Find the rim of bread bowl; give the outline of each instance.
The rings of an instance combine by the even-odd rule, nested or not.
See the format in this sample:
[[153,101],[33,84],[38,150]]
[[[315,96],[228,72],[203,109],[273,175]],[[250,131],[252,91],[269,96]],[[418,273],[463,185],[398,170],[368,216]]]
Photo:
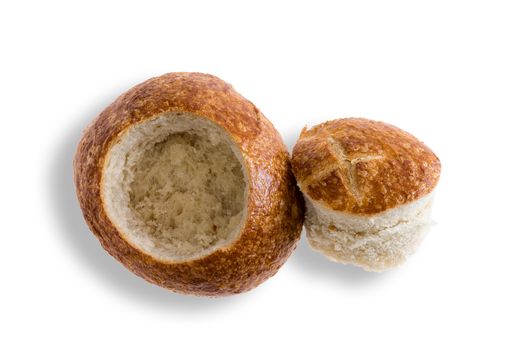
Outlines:
[[[185,111],[174,109],[169,109],[165,111],[130,124],[117,133],[108,146],[105,152],[102,166],[102,170],[99,184],[100,188],[100,200],[105,213],[110,222],[111,222],[121,238],[135,249],[149,256],[156,261],[167,264],[177,264],[202,259],[218,251],[225,251],[240,239],[248,220],[247,216],[248,212],[250,187],[250,179],[249,168],[244,156],[244,152],[231,133],[226,128],[207,117]],[[131,239],[130,235],[109,215],[110,211],[107,201],[105,198],[106,187],[105,183],[108,163],[114,146],[122,140],[131,129],[167,116],[172,113],[179,114],[175,119],[181,118],[183,116],[190,116],[191,119],[201,119],[203,123],[217,129],[223,133],[225,139],[240,165],[244,181],[244,189],[243,207],[240,220],[233,230],[228,234],[228,238],[224,241],[190,256],[184,257],[169,258],[158,256],[152,252],[145,249]]]

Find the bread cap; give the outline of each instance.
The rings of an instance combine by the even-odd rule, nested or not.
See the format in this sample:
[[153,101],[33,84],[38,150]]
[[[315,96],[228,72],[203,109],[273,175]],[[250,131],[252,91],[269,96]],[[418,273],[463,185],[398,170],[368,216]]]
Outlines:
[[381,271],[400,265],[416,250],[432,223],[431,217],[432,193],[440,176],[440,162],[430,149],[411,135],[389,124],[358,118],[332,120],[303,131],[293,150],[292,165],[299,186],[304,193],[306,205],[305,226],[310,247],[336,262],[356,265],[370,271]]
[[308,130],[304,128],[293,150],[292,168],[301,189],[309,198],[332,210],[356,214],[371,215],[414,201],[430,193],[436,187],[440,173],[440,161],[427,146],[405,131],[386,123],[360,118],[347,118],[325,122]]
[[[288,152],[278,133],[272,125],[254,105],[239,94],[227,83],[211,75],[196,73],[170,73],[143,82],[123,94],[100,114],[85,130],[78,146],[74,159],[74,177],[79,203],[88,226],[106,250],[132,272],[152,283],[177,292],[210,296],[228,295],[247,291],[274,275],[294,249],[299,238],[303,219],[302,199],[297,190],[290,168]],[[110,217],[103,193],[104,179],[110,151],[135,127],[170,114],[176,116],[185,115],[217,126],[224,132],[235,146],[246,180],[245,212],[237,232],[231,240],[204,255],[175,260],[160,258],[133,241]]]

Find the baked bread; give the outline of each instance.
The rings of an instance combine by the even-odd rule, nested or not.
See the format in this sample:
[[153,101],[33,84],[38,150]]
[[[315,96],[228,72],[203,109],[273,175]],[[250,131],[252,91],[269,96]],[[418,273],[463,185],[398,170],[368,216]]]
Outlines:
[[255,106],[236,92],[230,85],[213,76],[199,73],[171,73],[149,80],[127,91],[101,113],[85,130],[74,157],[74,174],[78,199],[86,221],[105,249],[131,271],[150,282],[177,292],[210,296],[228,295],[247,291],[274,275],[295,248],[301,232],[303,219],[303,202],[290,169],[289,156],[278,132]]
[[302,131],[293,151],[292,168],[300,188],[304,194],[306,206],[305,226],[308,240],[312,248],[322,253],[333,261],[357,265],[372,271],[381,271],[401,264],[417,247],[431,223],[430,212],[434,189],[438,183],[440,172],[440,161],[428,147],[411,135],[391,125],[380,122],[356,118],[348,118],[330,121]]

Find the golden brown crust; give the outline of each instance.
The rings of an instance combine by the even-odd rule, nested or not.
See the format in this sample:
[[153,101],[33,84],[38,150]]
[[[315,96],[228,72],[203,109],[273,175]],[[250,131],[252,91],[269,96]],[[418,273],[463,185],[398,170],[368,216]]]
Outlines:
[[[99,115],[85,130],[74,158],[74,175],[78,198],[86,221],[105,249],[129,269],[141,277],[153,283],[178,292],[211,296],[229,295],[249,290],[275,274],[294,249],[301,232],[303,216],[303,204],[291,173],[288,153],[277,131],[255,106],[236,92],[232,86],[213,76],[199,73],[170,73],[149,80],[134,87],[122,95]],[[208,118],[226,130],[241,150],[250,179],[246,221],[239,237],[230,247],[220,249],[205,257],[190,261],[173,263],[159,261],[130,245],[115,228],[105,212],[101,197],[100,186],[105,156],[119,134],[132,125],[141,122],[164,112],[184,112]]]
[[294,148],[292,158],[292,169],[303,192],[312,199],[331,209],[356,214],[374,214],[418,199],[432,191],[438,183],[441,168],[439,159],[428,147],[407,132],[386,123],[359,118],[347,118],[334,120],[315,126],[309,130],[304,129]]

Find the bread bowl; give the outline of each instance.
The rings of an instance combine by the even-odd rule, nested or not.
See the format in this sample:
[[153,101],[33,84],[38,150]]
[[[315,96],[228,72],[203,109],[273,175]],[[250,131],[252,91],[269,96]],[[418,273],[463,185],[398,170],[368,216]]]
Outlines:
[[361,118],[345,118],[319,124],[308,130],[304,128],[293,150],[292,159],[292,168],[305,199],[306,206],[305,227],[310,247],[336,262],[356,265],[371,271],[381,271],[400,265],[415,251],[432,223],[431,212],[433,193],[439,179],[441,166],[438,158],[428,147],[407,132],[388,124]]
[[274,275],[294,249],[299,238],[303,219],[303,203],[290,169],[289,155],[277,131],[254,105],[239,94],[227,83],[211,75],[196,73],[170,73],[143,82],[120,96],[85,129],[74,157],[74,178],[79,203],[88,226],[106,250],[127,268],[147,281],[180,293],[210,296],[231,295],[249,290]]

